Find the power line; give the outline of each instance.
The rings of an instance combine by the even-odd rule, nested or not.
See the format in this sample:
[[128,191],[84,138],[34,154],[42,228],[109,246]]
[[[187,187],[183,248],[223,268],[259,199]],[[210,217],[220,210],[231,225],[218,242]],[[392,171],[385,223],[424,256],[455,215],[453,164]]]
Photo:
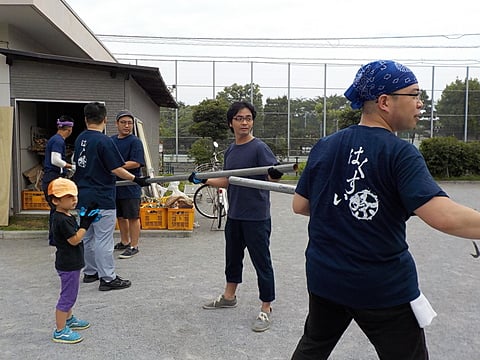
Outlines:
[[385,36],[351,37],[298,38],[266,38],[214,37],[181,37],[130,35],[113,35],[102,34],[96,35],[105,42],[129,43],[144,44],[157,44],[185,46],[245,47],[254,48],[282,48],[286,47],[293,48],[321,48],[344,49],[368,48],[379,49],[479,49],[480,44],[455,44],[451,45],[441,44],[432,44],[430,40],[425,44],[413,44],[411,43],[405,44],[345,43],[341,42],[346,40],[360,41],[396,40],[417,39],[427,40],[440,39],[452,41],[474,36],[479,38],[480,34],[454,34],[432,35]]
[[[222,55],[218,56],[212,55],[191,55],[169,54],[122,53],[112,53],[120,61],[170,61],[179,60],[187,62],[213,62],[211,61],[236,63],[255,62],[279,64],[292,63],[298,65],[313,66],[326,63],[333,65],[357,65],[369,60],[376,60],[376,58],[369,59],[364,57],[358,58],[351,57],[347,58],[333,57],[298,57],[254,56],[234,56]],[[407,58],[397,59],[410,65],[414,64],[428,66],[436,65],[439,66],[463,66],[476,65],[480,64],[480,59],[453,59]]]
[[403,39],[425,38],[429,39],[433,38],[458,39],[471,36],[480,36],[480,33],[470,33],[466,34],[444,34],[422,35],[408,35],[386,36],[376,36],[354,37],[316,37],[280,38],[252,37],[251,38],[245,37],[190,37],[168,36],[157,36],[135,35],[102,34],[98,34],[95,36],[104,38],[143,39],[185,40],[203,40],[242,41],[323,41],[356,40],[370,40]]

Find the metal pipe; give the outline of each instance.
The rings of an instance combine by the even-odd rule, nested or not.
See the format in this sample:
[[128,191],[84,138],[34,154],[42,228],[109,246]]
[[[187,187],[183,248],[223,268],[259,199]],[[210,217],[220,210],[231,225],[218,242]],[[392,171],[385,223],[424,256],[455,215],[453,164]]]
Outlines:
[[260,189],[265,190],[274,191],[289,194],[294,194],[296,186],[274,182],[258,180],[251,179],[232,176],[229,179],[229,184],[237,185],[240,186]]
[[[256,167],[231,170],[227,170],[203,172],[196,173],[195,177],[199,179],[204,179],[235,176],[242,176],[263,175],[268,173],[268,169],[272,167],[282,172],[295,172],[298,168],[298,163],[291,163],[289,164],[285,164],[273,166]],[[147,183],[163,183],[175,181],[181,181],[188,180],[190,173],[184,174],[169,176],[156,177],[147,179]],[[134,185],[135,183],[125,180],[123,181],[117,181],[115,186],[123,186]]]
[[[256,167],[230,170],[214,171],[197,173],[195,176],[199,179],[204,179],[224,177],[237,176],[245,176],[260,175],[264,175],[268,173],[268,169],[272,167],[282,172],[295,172],[298,168],[298,164],[294,163],[290,163],[292,164],[287,164],[272,166]],[[189,174],[186,178],[188,179]]]

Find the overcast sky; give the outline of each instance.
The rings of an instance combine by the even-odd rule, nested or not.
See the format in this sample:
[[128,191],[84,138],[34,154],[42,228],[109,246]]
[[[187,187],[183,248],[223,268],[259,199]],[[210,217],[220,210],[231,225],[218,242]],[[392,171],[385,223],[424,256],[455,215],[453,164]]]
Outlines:
[[[319,1],[315,0],[248,0],[239,1],[219,0],[177,0],[173,1],[143,0],[65,0],[96,35],[121,35],[196,38],[251,38],[284,39],[280,41],[224,41],[214,46],[208,46],[205,39],[193,41],[179,40],[157,40],[147,43],[115,42],[110,39],[100,37],[110,51],[118,58],[125,58],[132,54],[137,58],[145,58],[150,55],[182,59],[201,57],[205,59],[243,59],[261,61],[287,59],[300,62],[312,61],[339,64],[345,63],[362,64],[379,58],[396,60],[411,66],[421,65],[480,66],[480,34],[478,19],[480,12],[480,2],[461,0],[447,3],[433,0],[413,1],[406,0],[393,2],[346,0]],[[310,41],[306,38],[327,38],[331,40]],[[392,37],[388,39],[367,39],[370,37]],[[428,35],[446,35],[431,37],[418,37]],[[167,73],[169,68],[163,68],[162,74]],[[351,38],[337,40],[333,38]]]

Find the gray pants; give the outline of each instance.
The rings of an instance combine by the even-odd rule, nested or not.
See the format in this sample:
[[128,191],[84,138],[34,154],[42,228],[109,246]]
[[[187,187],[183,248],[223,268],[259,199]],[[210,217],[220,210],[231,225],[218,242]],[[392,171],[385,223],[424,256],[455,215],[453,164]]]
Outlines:
[[116,209],[111,210],[99,210],[102,216],[100,220],[91,224],[83,239],[85,264],[84,273],[90,275],[98,273],[99,278],[103,278],[107,282],[114,280],[116,277],[114,259],[113,255],[114,249],[114,240],[113,236],[116,220]]

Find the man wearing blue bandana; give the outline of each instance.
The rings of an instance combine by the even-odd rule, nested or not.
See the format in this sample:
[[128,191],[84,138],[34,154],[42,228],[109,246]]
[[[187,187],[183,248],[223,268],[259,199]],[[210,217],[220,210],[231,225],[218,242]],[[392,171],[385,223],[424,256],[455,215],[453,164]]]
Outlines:
[[292,360],[327,359],[353,319],[374,346],[379,358],[383,360],[427,360],[428,354],[423,327],[430,324],[436,313],[419,289],[416,267],[406,241],[406,222],[411,215],[416,215],[435,229],[456,236],[480,240],[480,213],[452,201],[433,179],[420,152],[411,144],[397,137],[394,132],[415,128],[422,108],[421,92],[415,75],[406,67],[393,61],[375,61],[360,68],[353,83],[344,93],[354,109],[363,109],[360,123],[319,140],[312,150],[297,186],[292,205],[295,213],[310,217],[308,228],[309,240],[306,252],[306,272],[309,297],[309,311],[302,336],[293,355]]

